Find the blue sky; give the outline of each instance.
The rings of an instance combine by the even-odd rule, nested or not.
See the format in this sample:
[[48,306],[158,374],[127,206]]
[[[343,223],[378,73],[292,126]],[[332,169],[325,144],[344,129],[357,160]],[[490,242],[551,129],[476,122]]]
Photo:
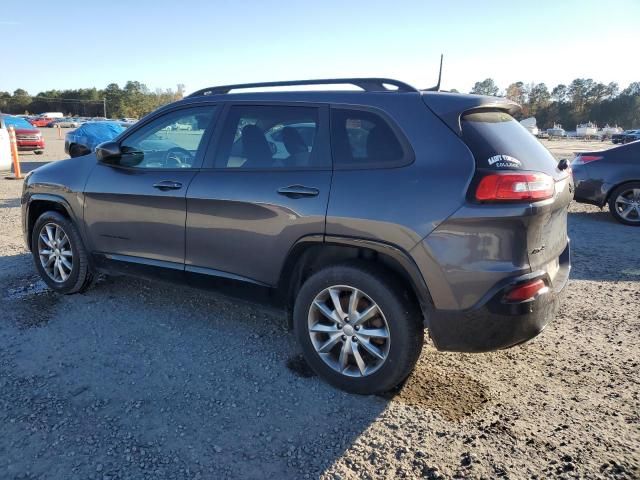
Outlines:
[[49,1],[4,2],[0,14],[0,33],[4,39],[0,63],[0,91],[25,88],[31,93],[56,88],[103,87],[112,82],[123,84],[128,80],[139,80],[154,89],[186,84],[186,92],[217,84],[307,78],[362,76],[385,76],[401,79],[422,88],[435,84],[440,52],[445,54],[443,88],[468,91],[475,81],[492,76],[503,90],[511,81],[544,82],[550,87],[582,76],[607,83],[614,80],[624,87],[632,81],[640,81],[640,66],[635,57],[640,40],[640,0],[554,0],[518,1],[514,0],[404,1],[317,0],[312,2],[284,0],[170,1],[161,0]]

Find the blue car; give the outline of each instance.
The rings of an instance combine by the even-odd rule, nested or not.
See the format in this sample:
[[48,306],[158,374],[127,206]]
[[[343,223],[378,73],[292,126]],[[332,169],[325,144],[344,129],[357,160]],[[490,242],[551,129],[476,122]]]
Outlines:
[[65,139],[65,152],[73,158],[91,153],[95,150],[96,146],[103,142],[112,140],[126,129],[120,122],[112,121],[101,121],[97,122],[89,122],[85,123],[76,129],[66,134]]

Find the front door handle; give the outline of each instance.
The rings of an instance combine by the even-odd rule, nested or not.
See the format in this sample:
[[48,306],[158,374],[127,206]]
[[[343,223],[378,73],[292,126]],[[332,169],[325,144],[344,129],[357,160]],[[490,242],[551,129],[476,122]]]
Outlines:
[[175,190],[181,189],[182,187],[182,183],[177,182],[173,181],[160,181],[162,182],[154,183],[153,187],[162,191]]
[[292,186],[282,187],[277,190],[277,193],[291,198],[312,197],[319,195],[319,190],[316,188],[299,185],[290,185]]

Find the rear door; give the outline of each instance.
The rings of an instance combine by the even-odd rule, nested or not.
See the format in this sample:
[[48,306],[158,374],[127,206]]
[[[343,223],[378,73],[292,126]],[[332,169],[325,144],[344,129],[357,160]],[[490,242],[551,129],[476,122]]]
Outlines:
[[182,270],[184,266],[185,244],[186,196],[187,188],[201,165],[208,139],[214,124],[216,108],[213,104],[178,109],[163,113],[130,132],[119,143],[124,154],[118,165],[98,164],[89,177],[85,190],[85,202],[84,217],[92,250],[114,260],[170,267]]
[[189,188],[187,198],[186,271],[245,280],[261,284],[275,285],[288,253],[297,240],[307,236],[323,236],[325,227],[325,218],[331,180],[331,163],[328,136],[328,114],[326,106],[314,104],[237,104],[228,105],[225,117],[216,134],[216,150],[205,160],[205,167],[194,179]]

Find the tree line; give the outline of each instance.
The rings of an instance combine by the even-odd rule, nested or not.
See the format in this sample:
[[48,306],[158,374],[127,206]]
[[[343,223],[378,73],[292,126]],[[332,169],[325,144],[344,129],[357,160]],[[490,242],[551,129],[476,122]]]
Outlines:
[[79,116],[103,116],[105,107],[108,118],[122,118],[126,117],[139,118],[161,106],[183,98],[184,90],[184,85],[179,84],[176,89],[157,89],[152,91],[144,84],[137,81],[128,81],[122,89],[117,83],[112,83],[103,89],[90,88],[86,89],[46,90],[32,97],[25,89],[17,89],[12,93],[0,91],[0,112],[16,114],[40,113],[48,111],[62,112],[66,115]]
[[470,93],[497,96],[504,96],[520,104],[522,109],[517,118],[536,117],[538,128],[550,128],[555,123],[561,123],[566,130],[574,130],[576,125],[591,121],[602,127],[606,125],[622,127],[626,129],[640,128],[640,82],[633,82],[621,91],[617,83],[602,84],[591,79],[577,78],[568,85],[560,84],[549,90],[545,83],[533,83],[515,82],[511,84],[502,93],[492,78],[488,78],[480,82],[476,82]]
[[[591,79],[577,78],[568,85],[560,84],[549,90],[545,83],[535,83],[513,82],[502,92],[492,78],[475,83],[470,93],[497,96],[504,96],[522,105],[522,110],[518,115],[519,119],[535,115],[539,128],[550,128],[555,123],[560,123],[568,130],[573,130],[577,124],[592,121],[601,126],[607,124],[620,126],[624,128],[640,128],[640,82],[634,82],[621,91],[617,83],[602,84]],[[103,116],[103,98],[108,118],[134,117],[139,118],[161,106],[182,98],[184,93],[184,85],[179,84],[176,89],[157,89],[152,91],[139,81],[128,81],[122,88],[114,82],[103,89],[90,88],[86,89],[48,90],[33,96],[23,89],[18,89],[12,93],[0,91],[0,112],[17,114],[59,111],[67,115],[86,116]]]

